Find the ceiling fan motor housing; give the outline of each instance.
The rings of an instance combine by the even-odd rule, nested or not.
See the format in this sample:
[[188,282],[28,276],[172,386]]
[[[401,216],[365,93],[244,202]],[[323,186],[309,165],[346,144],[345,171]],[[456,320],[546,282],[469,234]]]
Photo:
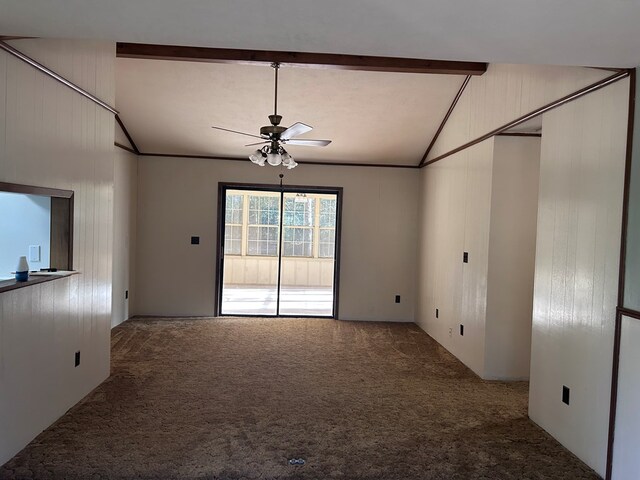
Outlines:
[[264,126],[260,128],[260,133],[261,135],[265,135],[271,138],[279,138],[280,136],[287,128],[285,127],[280,126],[276,125],[270,125],[268,126]]

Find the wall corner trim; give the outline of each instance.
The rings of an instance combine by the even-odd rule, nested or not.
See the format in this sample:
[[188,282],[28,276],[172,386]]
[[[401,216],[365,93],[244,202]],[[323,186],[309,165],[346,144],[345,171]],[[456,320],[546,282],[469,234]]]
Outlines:
[[633,157],[633,143],[636,101],[636,69],[630,69],[625,71],[630,78],[629,93],[629,105],[627,129],[627,137],[625,171],[620,253],[618,288],[618,304],[615,321],[612,371],[607,450],[605,480],[611,480],[613,471],[613,460],[618,391],[618,382],[620,362],[622,316],[626,316],[640,320],[640,313],[633,310],[624,309],[625,272],[626,268],[627,234],[630,196],[631,169]]
[[464,80],[461,86],[453,100],[447,112],[424,154],[420,161],[418,165],[419,169],[426,162],[428,156],[435,144],[439,136],[444,128],[446,123],[451,115],[463,93],[466,87],[471,79],[471,75],[467,75]]
[[[132,153],[139,155],[141,153],[133,139],[122,121],[118,113],[115,114],[115,119],[118,124],[122,130],[130,144],[133,151]],[[122,145],[116,143],[116,146],[127,149]]]

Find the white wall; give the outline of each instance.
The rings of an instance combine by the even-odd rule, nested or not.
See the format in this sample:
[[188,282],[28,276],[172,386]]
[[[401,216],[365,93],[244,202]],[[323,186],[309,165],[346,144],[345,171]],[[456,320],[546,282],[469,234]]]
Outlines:
[[486,73],[481,76],[472,77],[429,155],[428,159],[434,158],[481,136],[521,116],[597,81],[613,74],[609,71],[579,67],[528,65],[490,64]]
[[[152,157],[139,157],[136,307],[136,314],[209,316],[214,314],[215,262],[218,182],[248,182],[277,184],[280,170],[266,166],[261,168],[248,162],[199,159]],[[418,176],[415,170],[405,169],[313,166],[305,164],[285,173],[285,183],[295,185],[344,186],[339,318],[359,320],[414,321],[417,236]],[[200,246],[189,245],[191,235],[200,235]],[[401,295],[401,304],[394,303],[395,294]]]
[[[422,184],[421,193],[418,310],[416,321],[421,328],[478,374],[483,377],[485,368],[485,322],[486,314],[488,253],[491,199],[491,183],[494,149],[494,140],[490,139],[423,169],[421,175]],[[462,260],[464,251],[469,252],[469,264],[463,264]],[[459,324],[464,324],[464,337],[459,334]],[[440,316],[434,316],[437,308]]]
[[640,411],[638,407],[640,400],[640,377],[637,373],[640,362],[640,350],[637,346],[640,342],[640,321],[629,317],[622,317],[618,391],[612,476],[613,480],[636,480],[640,471],[640,458],[638,452],[640,429]]
[[[546,114],[543,119],[543,127],[534,291],[530,396],[530,417],[601,474],[605,473],[606,449],[614,315],[616,304],[624,162],[626,142],[628,80],[623,80]],[[477,149],[483,142],[426,168],[423,172],[420,255],[418,322],[424,329],[477,372],[483,371],[484,365],[472,346],[463,349],[454,327],[452,339],[448,337],[448,329],[455,326],[455,319],[434,319],[435,299],[460,318],[465,316],[446,305],[446,295],[459,296],[457,281],[467,271],[452,263],[448,270],[440,265],[448,260],[447,251],[459,252],[461,245],[481,247],[486,238],[481,229],[461,244],[459,230],[465,227],[457,218],[462,213],[468,222],[469,213],[457,200],[468,173],[462,153],[475,156],[476,168],[487,170],[488,153]],[[611,72],[580,68],[492,65],[486,75],[472,78],[429,158],[440,155],[533,109],[606,76]],[[473,304],[471,311],[483,311],[481,278],[473,287],[463,286],[461,311]],[[474,206],[479,213],[487,205],[481,192],[486,185],[478,171],[477,192],[468,191],[463,194],[476,198]],[[572,401],[569,407],[561,403],[562,384],[571,387]],[[432,256],[430,250],[441,243],[441,231],[451,244],[442,246],[444,255]],[[475,344],[490,347],[483,336],[475,335]]]
[[[629,80],[623,80],[545,114],[543,118],[533,319],[529,416],[601,475],[605,473],[614,327],[618,281],[629,84]],[[569,407],[561,402],[562,385],[571,388],[571,399]]]
[[488,270],[487,279],[488,291],[485,342],[485,366],[484,379],[528,379],[530,367],[531,335],[533,291],[540,154],[540,138],[499,136],[495,138],[494,149]]
[[[0,294],[0,464],[6,461],[109,375],[112,272],[113,156],[114,131],[112,114],[15,58],[0,51],[0,181],[73,190],[75,194],[73,246],[74,267],[79,275]],[[114,100],[114,77],[115,45],[110,43],[46,40],[14,40],[13,45],[111,104]],[[81,350],[81,365],[74,369],[74,353]]]
[[[26,256],[28,261],[30,270],[37,270],[50,267],[51,201],[50,197],[0,192],[0,280],[4,277],[11,278],[10,272],[15,271],[19,257]],[[40,261],[32,261],[29,255],[29,246],[40,246]]]
[[[640,399],[640,377],[638,373],[638,345],[640,341],[640,320],[629,317],[622,317],[619,375],[618,380],[618,393],[613,454],[613,480],[635,480],[640,469],[640,458],[637,453],[640,442],[640,415],[637,406]],[[636,96],[631,173],[630,184],[629,215],[626,244],[626,268],[624,308],[640,311],[640,105]],[[636,76],[636,92],[640,92],[640,77]]]
[[640,188],[640,102],[638,98],[640,94],[640,75],[636,75],[636,93],[634,131],[633,137],[632,162],[630,176],[629,205],[627,235],[626,265],[625,272],[625,290],[624,307],[640,311]]
[[[135,286],[135,252],[137,224],[137,169],[138,157],[120,148],[115,148],[114,155],[114,206],[113,229],[113,279],[112,312],[111,327],[116,326],[134,315]],[[124,294],[128,290],[128,299]]]
[[[485,345],[487,309],[487,286],[491,202],[494,165],[493,138],[453,155],[422,170],[420,263],[419,276],[420,290],[417,322],[431,335],[481,376],[502,378],[507,373],[498,366],[500,355],[507,355],[507,350],[496,352],[492,341]],[[578,67],[566,67],[492,64],[484,75],[471,79],[428,157],[432,159],[565,95],[608,76],[612,72]],[[514,379],[526,371],[526,361],[520,359],[509,376]],[[485,365],[486,352],[495,352],[498,358],[490,365]],[[462,250],[470,253],[470,264],[458,263]],[[499,321],[490,332],[498,340],[502,332]],[[526,329],[520,329],[520,347],[526,347]],[[464,338],[459,335],[459,323],[466,325]],[[440,309],[440,319],[435,318],[435,308]]]
[[[537,200],[537,172],[539,160],[539,139],[500,137],[487,140],[422,169],[418,310],[416,321],[425,331],[484,379],[520,379],[528,377],[529,343],[530,339],[533,265]],[[469,263],[463,263],[463,252],[469,253]],[[460,325],[464,325],[464,335],[460,335]]]

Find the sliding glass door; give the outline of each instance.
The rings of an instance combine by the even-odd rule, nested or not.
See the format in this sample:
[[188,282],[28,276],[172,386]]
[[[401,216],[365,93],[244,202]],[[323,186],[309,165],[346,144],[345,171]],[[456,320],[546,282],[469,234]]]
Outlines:
[[284,197],[282,253],[280,288],[280,313],[285,315],[332,316],[333,308],[333,286],[335,262],[335,209],[337,202],[337,194],[312,194],[301,192],[285,192]]
[[338,252],[340,197],[340,189],[259,187],[221,185],[221,215],[224,220],[220,225],[219,246],[218,312],[222,315],[274,316],[335,316],[337,302],[336,289]]

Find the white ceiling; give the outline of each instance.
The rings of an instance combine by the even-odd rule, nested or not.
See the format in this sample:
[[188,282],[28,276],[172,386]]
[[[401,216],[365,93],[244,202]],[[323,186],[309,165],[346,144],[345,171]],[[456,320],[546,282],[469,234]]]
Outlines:
[[512,63],[631,67],[640,66],[640,0],[394,0],[236,0],[230,1],[186,0],[0,0],[0,34],[74,38],[93,38],[119,41],[218,47],[336,53]]
[[[284,67],[280,71],[278,113],[282,115],[284,127],[299,121],[313,126],[315,130],[299,138],[331,139],[332,143],[326,147],[287,146],[287,150],[298,160],[407,165],[417,166],[463,81],[463,76],[372,72]],[[260,140],[211,129],[212,125],[259,135],[259,127],[268,123],[267,115],[273,113],[273,69],[267,66],[166,61],[118,58],[116,68],[116,106],[124,123],[140,150],[145,153],[245,157],[256,148],[243,146]]]

